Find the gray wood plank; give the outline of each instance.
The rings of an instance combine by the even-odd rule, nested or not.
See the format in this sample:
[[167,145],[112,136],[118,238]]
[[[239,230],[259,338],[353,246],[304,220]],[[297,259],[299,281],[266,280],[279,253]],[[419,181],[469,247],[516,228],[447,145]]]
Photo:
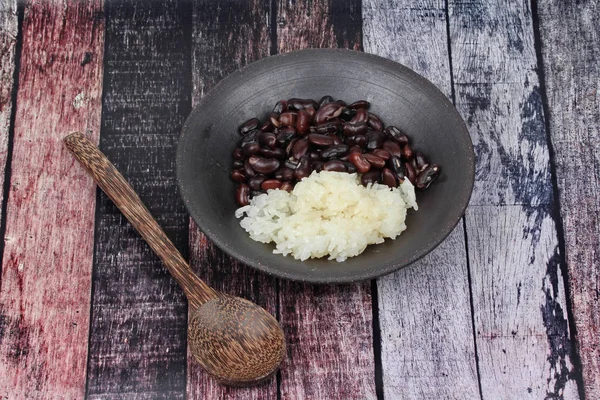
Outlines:
[[544,122],[535,51],[531,11],[528,3],[519,0],[503,1],[449,1],[450,42],[457,107],[467,122],[475,145],[477,156],[476,184],[466,218],[476,334],[483,399],[501,399],[578,398],[576,381],[572,379],[571,342],[566,313],[564,283],[559,264],[557,231],[552,212],[552,188],[547,137]]
[[538,3],[539,26],[549,114],[550,135],[553,149],[560,208],[565,236],[565,253],[568,270],[570,293],[578,347],[582,367],[584,392],[587,399],[600,399],[600,87],[600,4],[593,0],[573,2],[558,0],[543,0]]
[[[433,399],[471,399],[479,397],[470,304],[467,265],[463,226],[461,222],[447,240],[425,258],[394,274],[378,280],[378,292],[384,393],[386,398]],[[364,50],[403,63],[428,78],[450,97],[451,87],[445,9],[443,1],[363,1]]]
[[[269,55],[270,47],[270,22],[271,2],[267,0],[255,0],[247,2],[196,0],[193,6],[192,51],[193,101],[194,105],[220,80],[236,70],[252,62]],[[190,263],[192,268],[210,285],[223,292],[248,299],[259,304],[273,314],[276,314],[277,293],[275,279],[238,262],[221,251],[192,222],[190,226]],[[272,379],[259,386],[247,388],[234,388],[220,385],[206,374],[188,351],[187,396],[191,399],[277,399],[277,379]]]

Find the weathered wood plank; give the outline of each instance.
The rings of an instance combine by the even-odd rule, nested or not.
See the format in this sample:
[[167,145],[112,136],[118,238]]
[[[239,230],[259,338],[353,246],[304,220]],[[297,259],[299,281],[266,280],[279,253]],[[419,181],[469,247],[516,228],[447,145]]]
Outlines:
[[[0,188],[4,188],[5,174],[5,167],[7,163],[10,122],[13,109],[12,98],[14,85],[17,39],[18,29],[17,6],[16,0],[7,0],[0,3]],[[0,204],[3,204],[4,196],[4,189],[0,193]],[[2,216],[0,213],[0,220]]]
[[[178,196],[175,175],[175,149],[180,130],[191,104],[190,37],[190,7],[183,1],[157,2],[122,1],[106,3],[106,35],[105,92],[100,147],[129,181],[177,247],[186,253],[188,229],[188,217]],[[157,258],[103,192],[98,198],[90,352],[88,368],[88,398],[185,398],[186,344],[186,302],[180,289]]]
[[[428,256],[403,270],[378,280],[378,293],[384,394],[386,398],[437,399],[473,399],[479,397],[478,382],[470,306],[467,261],[463,226],[461,222],[446,240]],[[403,63],[429,79],[451,98],[451,87],[445,6],[443,1],[414,1],[410,2],[369,0],[363,3],[364,45],[366,51]]]
[[[271,43],[270,36],[271,1],[263,0],[255,0],[248,2],[211,1],[198,0],[194,3],[193,16],[193,98],[194,104],[222,78],[249,63],[269,55]],[[226,255],[207,239],[192,222],[190,226],[190,264],[199,276],[218,290],[251,300],[266,308],[271,314],[276,314],[276,303],[277,297],[275,280],[240,263]],[[233,388],[220,385],[202,370],[192,356],[188,353],[188,377],[187,390],[188,398],[217,399],[277,399],[277,382],[274,378],[259,387],[245,388]]]
[[[372,306],[370,283],[332,286],[320,286],[281,281],[279,297],[281,321],[288,340],[288,361],[281,373],[281,399],[313,398],[318,399],[372,399],[376,397],[372,321]],[[286,1],[280,0],[278,4],[277,25],[277,51],[281,53],[304,48],[339,47],[362,50],[362,22],[360,1],[324,0],[308,2]]]
[[584,391],[587,399],[600,399],[600,87],[600,29],[600,7],[597,1],[564,2],[547,0],[538,2],[539,26],[549,114],[550,135],[553,147],[560,208],[565,236],[565,254],[568,268],[571,302],[583,375]]
[[466,218],[468,248],[471,270],[474,316],[482,392],[484,398],[503,399],[578,398],[576,382],[572,379],[571,342],[567,321],[563,279],[559,266],[557,230],[551,210],[553,196],[549,160],[549,152],[539,85],[531,11],[528,3],[519,0],[484,2],[486,1],[449,1],[450,38],[457,107],[469,125],[477,155],[476,184]]
[[17,97],[11,182],[8,203],[0,298],[0,395],[4,398],[51,398],[60,394],[66,398],[80,398],[84,395],[88,339],[93,240],[95,186],[62,144],[62,137],[74,130],[86,131],[96,142],[100,125],[102,67],[104,36],[101,1],[52,3],[41,1],[25,4],[22,40],[21,64]]

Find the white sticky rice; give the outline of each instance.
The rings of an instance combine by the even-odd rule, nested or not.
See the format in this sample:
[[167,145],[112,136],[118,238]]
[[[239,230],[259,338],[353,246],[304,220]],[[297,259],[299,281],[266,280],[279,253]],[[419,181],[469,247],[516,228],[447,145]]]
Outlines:
[[392,189],[385,185],[375,184],[366,187],[362,186],[358,175],[339,172],[322,171],[313,173],[296,184],[291,193],[281,190],[270,190],[266,193],[252,198],[250,204],[236,210],[235,216],[241,219],[240,224],[250,235],[253,240],[265,243],[275,242],[276,247],[273,252],[285,255],[291,254],[296,259],[302,260],[327,256],[340,262],[363,252],[368,245],[382,243],[386,237],[394,239],[406,229],[405,221],[408,208],[417,209],[414,187],[407,179],[397,188]]

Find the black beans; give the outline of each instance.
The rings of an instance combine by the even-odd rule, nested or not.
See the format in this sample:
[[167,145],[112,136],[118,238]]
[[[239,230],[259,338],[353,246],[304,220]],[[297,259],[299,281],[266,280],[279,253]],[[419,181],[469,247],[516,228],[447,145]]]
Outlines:
[[340,145],[334,145],[329,148],[321,153],[322,158],[327,159],[338,158],[348,154],[350,148],[346,145],[342,144]]
[[258,156],[254,155],[248,160],[253,170],[260,173],[265,174],[269,174],[275,171],[279,168],[281,162],[276,159],[270,158],[265,158]]
[[384,142],[386,137],[384,133],[379,131],[373,131],[369,133],[367,140],[367,146],[366,144],[367,149],[372,150],[373,150],[377,148],[381,148]]
[[250,198],[250,189],[248,185],[243,183],[241,183],[238,187],[236,191],[236,202],[241,206],[245,206],[249,204]]
[[251,118],[242,124],[238,129],[240,135],[245,135],[251,131],[259,127],[261,121],[257,118]]
[[422,190],[427,189],[430,185],[439,175],[441,171],[440,166],[433,164],[435,165],[430,165],[424,168],[418,175],[416,179],[415,185],[418,189]]
[[420,190],[425,190],[440,175],[441,167],[430,163],[425,155],[411,147],[408,136],[395,126],[385,127],[377,115],[368,111],[370,104],[367,100],[359,100],[349,104],[325,95],[318,103],[311,99],[294,98],[277,102],[269,116],[263,123],[258,118],[251,118],[239,126],[238,133],[242,136],[232,154],[231,178],[237,185],[235,200],[240,205],[249,204],[251,198],[274,189],[291,191],[296,183],[314,171],[334,171],[360,174],[361,184],[382,183],[393,188],[407,178]]
[[332,137],[330,136],[319,134],[309,134],[308,137],[308,141],[313,144],[319,146],[331,146],[334,142]]
[[383,124],[381,120],[374,114],[370,113],[368,113],[368,118],[367,122],[368,126],[372,128],[375,131],[381,131],[383,128]]
[[323,168],[325,171],[329,171],[346,172],[347,168],[345,164],[341,161],[337,160],[331,160],[325,163]]

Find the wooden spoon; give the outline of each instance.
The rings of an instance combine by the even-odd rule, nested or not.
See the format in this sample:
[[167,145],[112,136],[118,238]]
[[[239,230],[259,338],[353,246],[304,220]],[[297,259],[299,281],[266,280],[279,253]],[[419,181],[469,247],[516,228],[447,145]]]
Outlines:
[[64,138],[65,144],[101,188],[121,211],[160,258],[172,275],[183,289],[192,312],[188,327],[188,339],[192,353],[198,362],[213,376],[223,384],[239,386],[254,384],[271,377],[277,370],[285,354],[285,340],[283,332],[276,319],[264,309],[249,301],[217,292],[197,277],[144,205],[133,189],[115,167],[97,147],[80,133],[74,133]]

